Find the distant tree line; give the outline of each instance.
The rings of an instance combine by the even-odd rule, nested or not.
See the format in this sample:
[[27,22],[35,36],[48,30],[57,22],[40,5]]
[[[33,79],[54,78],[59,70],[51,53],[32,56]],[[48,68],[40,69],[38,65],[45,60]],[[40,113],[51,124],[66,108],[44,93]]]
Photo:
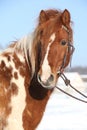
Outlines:
[[73,67],[69,68],[68,69],[67,67],[66,72],[78,72],[80,74],[87,74],[87,67],[84,67],[79,66],[75,67],[71,68]]

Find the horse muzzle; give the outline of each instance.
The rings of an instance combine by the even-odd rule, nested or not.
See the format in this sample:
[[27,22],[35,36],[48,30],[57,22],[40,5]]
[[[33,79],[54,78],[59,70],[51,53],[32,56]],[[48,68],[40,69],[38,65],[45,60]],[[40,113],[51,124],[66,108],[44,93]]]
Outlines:
[[45,88],[50,89],[54,88],[56,83],[55,84],[55,79],[52,73],[47,79],[45,77],[44,80],[42,79],[40,74],[38,74],[37,77],[39,83]]

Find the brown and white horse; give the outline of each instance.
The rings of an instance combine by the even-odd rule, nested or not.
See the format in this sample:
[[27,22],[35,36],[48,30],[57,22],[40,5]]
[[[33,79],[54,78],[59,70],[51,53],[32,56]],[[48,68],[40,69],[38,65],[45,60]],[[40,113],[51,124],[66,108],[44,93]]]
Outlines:
[[10,45],[7,49],[0,54],[0,130],[35,130],[41,119],[45,110],[45,107],[50,96],[52,92],[55,87],[57,80],[59,76],[58,73],[61,71],[63,71],[70,61],[71,52],[70,44],[72,47],[72,35],[71,22],[70,15],[69,11],[65,9],[62,13],[62,11],[54,10],[43,10],[40,12],[38,25],[37,26],[34,32],[30,35],[26,36]]

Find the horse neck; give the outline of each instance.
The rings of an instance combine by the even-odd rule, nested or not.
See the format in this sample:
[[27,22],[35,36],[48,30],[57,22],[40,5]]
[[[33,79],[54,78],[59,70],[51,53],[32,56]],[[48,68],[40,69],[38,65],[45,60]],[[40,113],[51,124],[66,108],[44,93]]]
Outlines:
[[30,63],[31,65],[31,67],[32,71],[31,69],[32,73],[32,77],[35,71],[35,58],[33,50],[33,43],[34,35],[32,32],[32,34],[25,36],[21,39],[19,40],[15,46],[15,50],[21,50],[21,51],[26,59],[26,61],[29,67],[30,67]]

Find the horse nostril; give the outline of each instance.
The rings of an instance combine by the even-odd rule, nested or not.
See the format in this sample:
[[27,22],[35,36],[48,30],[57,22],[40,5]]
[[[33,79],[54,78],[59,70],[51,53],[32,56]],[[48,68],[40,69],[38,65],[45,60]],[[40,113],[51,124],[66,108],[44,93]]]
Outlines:
[[49,82],[52,82],[54,79],[54,75],[53,77],[52,73],[48,79]]

